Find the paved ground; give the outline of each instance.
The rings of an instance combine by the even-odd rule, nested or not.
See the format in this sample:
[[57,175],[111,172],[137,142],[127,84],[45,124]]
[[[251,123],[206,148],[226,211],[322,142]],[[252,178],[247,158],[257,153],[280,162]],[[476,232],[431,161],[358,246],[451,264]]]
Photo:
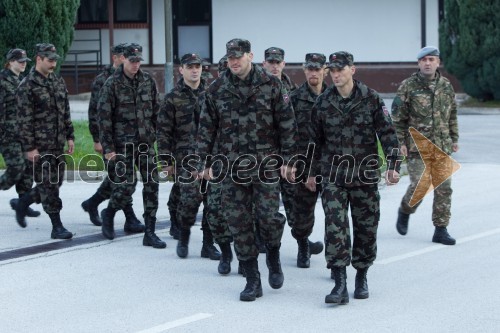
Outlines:
[[[351,300],[348,306],[329,306],[324,303],[324,297],[333,288],[323,255],[313,256],[311,269],[295,268],[297,246],[286,227],[281,251],[285,283],[281,290],[269,288],[264,256],[259,258],[265,296],[252,303],[239,302],[238,296],[245,284],[244,279],[236,274],[236,262],[231,275],[223,277],[217,273],[217,262],[199,258],[202,234],[195,226],[190,246],[190,257],[184,260],[177,258],[175,252],[176,242],[168,236],[168,212],[166,204],[171,184],[162,184],[160,188],[159,234],[168,244],[167,249],[157,250],[141,246],[142,236],[125,236],[109,241],[101,237],[99,228],[91,225],[79,204],[94,192],[98,184],[79,181],[64,184],[60,191],[64,204],[62,219],[68,229],[77,234],[71,241],[53,241],[49,239],[50,223],[47,215],[29,219],[26,230],[18,227],[7,201],[16,195],[13,189],[0,193],[0,332],[255,332],[271,331],[282,332],[336,331],[368,332],[499,332],[500,326],[498,289],[500,228],[498,216],[500,160],[498,147],[500,119],[498,115],[464,115],[459,117],[461,132],[461,151],[454,156],[463,167],[453,178],[453,216],[449,231],[458,241],[456,246],[448,247],[432,244],[431,199],[426,198],[416,214],[411,217],[409,234],[405,237],[398,235],[394,227],[398,204],[408,184],[408,177],[404,177],[399,185],[381,188],[381,215],[378,258],[368,275],[371,297],[367,300]],[[323,212],[318,202],[316,227],[311,238],[316,241],[323,237]],[[43,245],[56,250],[30,255],[23,255],[30,247]],[[348,268],[348,287],[352,298],[354,269]],[[136,211],[142,210],[139,184],[134,200]],[[116,228],[121,231],[123,218],[118,213]],[[4,257],[15,252],[21,256],[11,259]]]

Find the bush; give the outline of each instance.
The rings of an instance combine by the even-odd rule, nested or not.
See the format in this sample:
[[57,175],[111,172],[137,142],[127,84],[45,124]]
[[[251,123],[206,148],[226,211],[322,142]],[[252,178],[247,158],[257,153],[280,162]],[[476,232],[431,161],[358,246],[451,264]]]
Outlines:
[[500,1],[494,0],[477,1],[473,0],[445,0],[445,14],[444,19],[440,24],[440,42],[441,56],[447,71],[457,77],[466,93],[482,101],[495,99],[500,101],[500,42],[500,24]]

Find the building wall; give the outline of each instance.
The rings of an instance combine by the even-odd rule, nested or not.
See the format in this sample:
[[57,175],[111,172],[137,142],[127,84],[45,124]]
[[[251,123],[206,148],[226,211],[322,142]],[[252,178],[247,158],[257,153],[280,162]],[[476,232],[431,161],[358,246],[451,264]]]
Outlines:
[[[311,0],[307,1],[297,0],[255,0],[251,1],[231,0],[212,0],[213,44],[213,59],[219,59],[225,54],[225,42],[236,37],[244,38],[251,41],[255,61],[262,62],[265,48],[276,46],[285,49],[285,61],[297,63],[303,62],[305,53],[310,52],[320,52],[328,55],[337,50],[347,50],[354,54],[355,62],[404,62],[415,61],[415,55],[421,47],[421,27],[420,0],[385,0],[381,1],[365,0]],[[427,26],[427,45],[438,45],[438,0],[427,0],[426,12]]]

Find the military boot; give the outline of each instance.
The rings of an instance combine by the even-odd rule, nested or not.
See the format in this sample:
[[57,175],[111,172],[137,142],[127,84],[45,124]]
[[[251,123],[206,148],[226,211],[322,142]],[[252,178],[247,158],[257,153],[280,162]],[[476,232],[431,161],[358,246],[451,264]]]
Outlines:
[[82,202],[81,206],[85,212],[89,213],[90,220],[94,225],[98,226],[102,226],[102,220],[99,215],[98,210],[98,205],[104,201],[106,199],[97,193],[95,193],[92,197],[83,202]]
[[[34,210],[30,207],[28,207],[26,216],[29,217],[36,217],[40,216],[41,213],[38,211]],[[15,198],[10,200],[10,204],[12,209],[15,210],[19,201],[19,199],[15,199]],[[23,195],[19,195],[19,198],[23,197],[21,196]]]
[[155,233],[155,231],[156,219],[148,217],[149,218],[145,218],[145,230],[143,240],[143,246],[151,246],[154,248],[163,249],[161,248],[166,248],[167,246],[166,242],[162,241]]
[[170,236],[171,236],[176,240],[180,239],[179,238],[179,231],[180,233],[179,225],[177,221],[176,212],[174,211],[170,211],[170,220],[171,224],[169,232]]
[[335,286],[332,290],[330,294],[325,297],[325,303],[330,303],[339,304],[343,305],[349,303],[349,297],[347,289],[346,282],[347,277],[346,274],[346,266],[342,267],[332,267],[332,274],[334,277],[335,282]]
[[27,193],[26,193],[19,199],[12,199],[10,202],[12,208],[15,209],[16,213],[16,220],[19,225],[24,229],[27,225],[25,218],[27,216],[29,207],[34,201],[32,197]]
[[102,233],[104,237],[112,241],[115,237],[114,224],[114,218],[117,211],[117,210],[108,206],[108,207],[104,209],[101,211],[102,229]]
[[309,268],[310,266],[310,254],[309,243],[307,238],[302,238],[304,239],[299,239],[297,240],[298,246],[297,263],[297,267],[302,268]]
[[218,266],[218,270],[219,274],[224,275],[230,274],[231,270],[232,252],[231,247],[229,242],[224,242],[226,243],[220,243],[219,246],[221,250],[220,261]]
[[309,239],[308,241],[310,254],[312,255],[312,254],[316,255],[321,253],[322,252],[324,247],[322,242],[319,241],[315,242],[311,242]]
[[409,218],[409,214],[404,213],[401,209],[402,208],[399,208],[398,213],[398,217],[396,225],[396,228],[399,234],[404,235],[406,235],[408,231]]
[[241,261],[239,261],[238,268],[238,274],[244,276],[242,277],[246,277],[246,274],[242,264],[241,265]]
[[[270,244],[266,244],[267,255],[266,256],[266,263],[269,270],[269,274],[268,281],[270,285],[273,289],[278,289],[282,287],[284,280],[284,276],[281,268],[280,257],[280,252],[279,252],[281,244],[277,246],[271,246]],[[248,278],[248,272],[246,272],[247,276]]]
[[210,258],[210,260],[218,260],[221,258],[221,254],[214,245],[213,237],[211,232],[208,226],[206,226],[202,228],[203,234],[203,243],[201,251],[201,257],[204,258]]
[[431,242],[440,243],[444,245],[454,245],[456,244],[456,240],[450,236],[448,232],[446,227],[435,227],[435,231]]
[[52,227],[51,238],[54,239],[71,239],[74,235],[66,229],[64,227],[62,224],[59,213],[50,213],[49,216],[50,217],[53,228]]
[[176,250],[178,257],[182,258],[186,258],[188,255],[188,250],[190,234],[190,229],[185,229],[181,228],[180,231],[179,238]]
[[140,233],[144,232],[145,228],[145,227],[136,216],[131,204],[126,206],[125,206],[123,210],[126,220],[124,226],[124,231],[128,233]]
[[240,301],[255,301],[255,299],[262,296],[263,292],[260,277],[260,273],[258,269],[258,262],[256,258],[245,261],[240,261],[240,262],[244,269],[246,273],[246,279],[247,283],[244,289],[240,294]]
[[368,267],[365,268],[357,269],[357,271],[355,279],[355,285],[354,298],[357,299],[365,299],[369,297],[369,294],[367,282],[367,275]]

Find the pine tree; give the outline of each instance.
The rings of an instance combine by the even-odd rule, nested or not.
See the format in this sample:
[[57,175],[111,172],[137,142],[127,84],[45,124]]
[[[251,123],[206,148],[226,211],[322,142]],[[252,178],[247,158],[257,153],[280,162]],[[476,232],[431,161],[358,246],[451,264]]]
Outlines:
[[[29,57],[34,60],[35,45],[38,43],[50,43],[54,44],[61,59],[58,63],[59,67],[72,43],[77,10],[80,4],[80,0],[0,0],[0,56],[5,60],[4,55],[12,48],[18,48],[25,49]],[[28,66],[35,65],[33,60]]]
[[446,69],[460,81],[466,93],[481,100],[500,100],[500,0],[486,0],[482,1],[470,0],[445,0],[445,16],[440,25],[440,41],[441,55]]

